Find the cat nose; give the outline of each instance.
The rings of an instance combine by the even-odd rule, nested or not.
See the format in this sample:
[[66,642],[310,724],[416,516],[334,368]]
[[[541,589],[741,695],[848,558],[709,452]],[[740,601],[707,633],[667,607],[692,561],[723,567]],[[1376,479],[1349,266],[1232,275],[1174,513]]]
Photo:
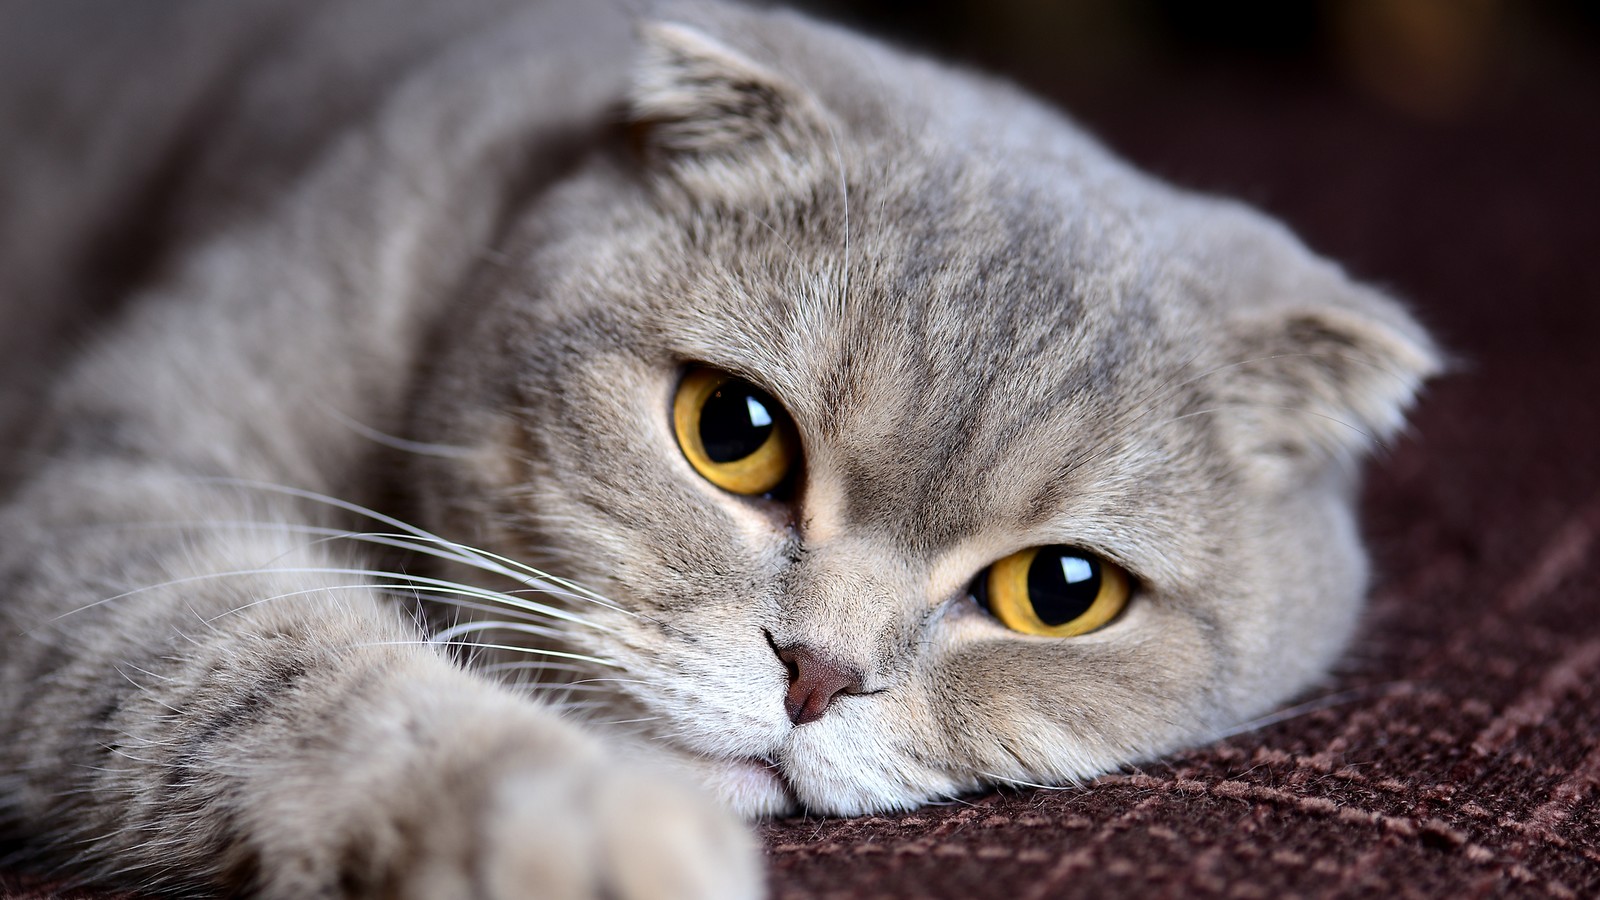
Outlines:
[[797,726],[816,721],[822,717],[836,696],[842,693],[862,693],[862,675],[856,668],[832,658],[806,645],[802,644],[775,649],[779,658],[789,670],[789,685],[785,701],[785,709],[792,722]]

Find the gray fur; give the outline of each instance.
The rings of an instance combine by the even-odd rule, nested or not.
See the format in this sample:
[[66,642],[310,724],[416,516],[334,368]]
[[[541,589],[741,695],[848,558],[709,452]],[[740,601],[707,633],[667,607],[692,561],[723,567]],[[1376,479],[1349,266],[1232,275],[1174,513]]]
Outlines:
[[[587,4],[330,2],[173,5],[152,19],[109,3],[17,4],[0,91],[1,291],[10,321],[0,433],[14,436],[0,506],[0,824],[45,861],[122,884],[270,896],[753,896],[761,883],[750,841],[727,815],[894,810],[1001,783],[1069,783],[1206,738],[1285,701],[1325,672],[1353,628],[1367,580],[1350,502],[1361,457],[1394,430],[1437,355],[1399,306],[1312,255],[1280,226],[1235,203],[1178,191],[1127,168],[1066,120],[1016,90],[793,15],[695,3],[664,8],[637,24]],[[805,462],[792,497],[741,499],[699,478],[675,446],[668,408],[687,364],[707,364],[747,377],[780,401],[798,426]],[[1140,585],[1126,613],[1102,630],[1067,640],[1015,635],[967,596],[976,573],[1010,552],[1045,544],[1077,544],[1123,564]],[[775,646],[817,646],[863,675],[819,720],[795,727],[783,709],[788,675]],[[92,21],[105,48],[73,75],[61,70],[61,50]]]

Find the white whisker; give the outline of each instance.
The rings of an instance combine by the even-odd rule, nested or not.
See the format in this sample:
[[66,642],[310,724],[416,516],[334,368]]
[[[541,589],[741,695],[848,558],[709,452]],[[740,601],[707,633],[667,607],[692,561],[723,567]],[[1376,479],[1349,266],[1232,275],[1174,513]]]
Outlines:
[[609,678],[588,678],[571,683],[576,684],[634,684],[650,686],[651,682],[639,679]]
[[[579,596],[626,614],[632,614],[604,596],[585,587],[527,566],[504,556],[455,542],[367,507],[317,492],[264,482],[224,478],[204,478],[199,481],[270,492],[319,503],[369,518],[400,530],[414,539],[459,551],[460,556],[449,556],[456,561],[517,580],[531,587],[543,587],[542,581],[555,584]],[[517,568],[527,575],[517,574]]]
[[1405,681],[1397,681],[1391,683],[1352,689],[1312,699],[1241,723],[1212,735],[1212,740],[1221,740],[1264,728],[1318,711],[1386,694],[1392,689],[1409,687],[1410,683]]
[[[629,615],[636,615],[591,589],[507,558],[441,538],[378,532],[360,532],[320,526],[270,522],[225,520],[219,521],[126,523],[91,526],[96,529],[107,528],[138,528],[213,529],[222,528],[253,529],[307,535],[319,535],[320,539],[301,546],[297,550],[337,540],[349,540],[389,547],[458,563],[506,577],[523,585],[527,590],[565,599],[592,602]],[[502,566],[484,562],[486,558],[525,570],[533,577],[506,571]],[[503,596],[527,591],[498,592]],[[453,548],[463,552],[455,553],[443,548]]]
[[412,454],[446,458],[467,458],[474,452],[473,448],[461,446],[420,442],[385,433],[345,414],[332,406],[320,401],[316,401],[323,411],[346,427],[363,437],[380,445]]
[[[330,567],[283,567],[235,570],[194,575],[129,590],[68,611],[45,622],[49,624],[102,605],[151,591],[188,584],[228,578],[270,575],[311,574],[369,578],[409,585],[425,585],[432,591],[478,598],[603,631],[612,630],[565,610],[491,590],[425,576],[371,569]],[[299,593],[314,593],[309,590]]]
[[606,689],[602,686],[568,682],[544,682],[528,681],[516,685],[520,689],[532,692],[548,692],[607,693]]
[[544,661],[519,661],[496,663],[483,666],[477,670],[489,674],[497,674],[503,672],[521,671],[542,672],[559,672],[573,674],[584,674],[590,671],[587,667],[571,663]]
[[450,643],[462,635],[494,630],[498,630],[560,639],[565,633],[552,627],[496,620],[475,620],[458,624],[442,630],[429,638],[436,643]]
[[543,656],[580,661],[611,668],[623,668],[619,663],[592,656],[571,652],[532,647],[498,644],[455,641],[446,644],[430,640],[417,640],[415,641],[383,641],[349,645],[355,647],[400,646],[449,646],[455,648],[494,650],[530,655]]
[[1075,784],[1055,784],[1055,785],[1036,783],[983,771],[979,771],[975,773],[990,780],[994,783],[1012,787],[1051,791],[1068,791],[1080,789],[1081,785]]
[[381,595],[394,597],[429,606],[448,606],[456,609],[456,621],[460,620],[459,610],[466,610],[503,616],[517,617],[529,622],[549,621],[547,617],[523,610],[507,608],[503,606],[476,602],[455,597],[422,592],[412,589],[376,586],[371,589]]

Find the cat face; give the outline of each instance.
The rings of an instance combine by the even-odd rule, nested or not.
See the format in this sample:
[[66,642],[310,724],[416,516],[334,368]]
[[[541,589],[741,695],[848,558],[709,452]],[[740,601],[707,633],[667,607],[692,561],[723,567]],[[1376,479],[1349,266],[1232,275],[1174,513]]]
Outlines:
[[[945,71],[792,17],[723,12],[724,21],[647,28],[633,95],[631,146],[599,155],[529,211],[478,285],[473,327],[459,327],[419,408],[421,437],[471,447],[469,457],[430,462],[417,488],[430,527],[592,588],[609,602],[574,604],[587,622],[541,642],[608,661],[585,672],[598,714],[679,753],[739,811],[848,813],[909,807],[992,783],[1066,783],[1200,739],[1279,702],[1325,670],[1350,633],[1367,580],[1350,508],[1354,463],[1372,439],[1388,434],[1435,359],[1425,337],[1394,304],[1350,283],[1269,221],[1234,205],[1181,193],[1131,172],[1058,117],[1007,88]],[[730,43],[785,48],[760,65]]]

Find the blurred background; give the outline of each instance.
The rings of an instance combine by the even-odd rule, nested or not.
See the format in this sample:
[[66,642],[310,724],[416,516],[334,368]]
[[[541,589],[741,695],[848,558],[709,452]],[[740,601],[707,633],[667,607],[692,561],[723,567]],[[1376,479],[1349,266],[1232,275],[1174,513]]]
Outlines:
[[[1066,107],[1075,117],[1144,166],[1189,185],[1243,195],[1282,214],[1318,212],[1299,208],[1325,192],[1297,184],[1302,179],[1337,182],[1365,163],[1402,164],[1395,155],[1414,157],[1404,179],[1448,180],[1464,191],[1501,175],[1516,181],[1518,168],[1567,167],[1575,180],[1553,206],[1600,201],[1600,3],[1593,0],[1151,0],[809,0],[806,7],[904,44],[1009,76]],[[1315,213],[1306,225],[1327,228]]]
[[[810,0],[807,7],[907,45],[1007,75],[1062,105],[1081,122],[1142,166],[1188,186],[1240,196],[1290,220],[1317,246],[1373,279],[1403,278],[1416,261],[1406,254],[1449,255],[1470,243],[1491,257],[1458,260],[1464,271],[1498,268],[1510,301],[1524,307],[1533,297],[1516,272],[1536,280],[1564,252],[1589,258],[1600,241],[1600,3],[1593,0],[1150,0]],[[1600,306],[1600,265],[1585,262],[1580,283],[1591,306]],[[1448,300],[1428,289],[1413,299],[1425,307]]]
[[1399,113],[1444,121],[1471,112],[1477,105],[1510,99],[1520,85],[1550,77],[1593,75],[1593,55],[1600,46],[1600,3],[1577,0],[1217,0],[1203,3],[1167,0],[813,0],[805,5],[839,19],[1001,71],[1023,81],[1062,91],[1067,99],[1088,100],[1135,85],[1198,75],[1252,77],[1337,84]]
[[1187,186],[1239,196],[1289,220],[1317,247],[1349,264],[1355,274],[1392,283],[1424,308],[1450,303],[1455,271],[1465,288],[1499,287],[1520,312],[1537,302],[1549,327],[1586,327],[1600,341],[1600,318],[1578,311],[1600,307],[1600,189],[1600,3],[1595,0],[974,0],[809,0],[807,7],[897,42],[1014,78],[1056,102],[1135,163]]

